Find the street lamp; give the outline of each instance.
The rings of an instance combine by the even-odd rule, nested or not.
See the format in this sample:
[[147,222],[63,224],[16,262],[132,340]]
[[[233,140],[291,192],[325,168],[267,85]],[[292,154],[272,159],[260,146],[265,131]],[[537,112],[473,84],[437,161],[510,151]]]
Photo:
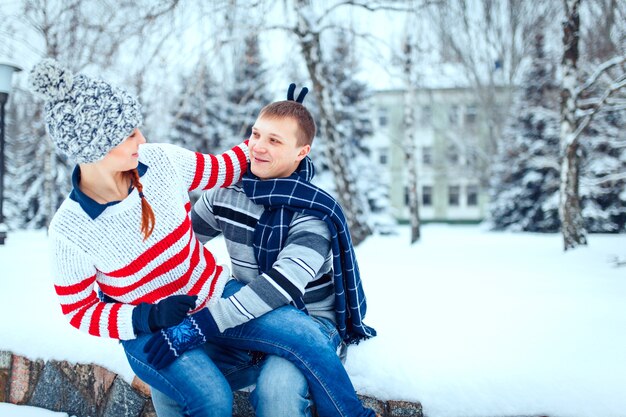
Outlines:
[[4,222],[3,204],[4,202],[4,183],[5,161],[4,147],[5,145],[5,104],[7,103],[11,87],[11,81],[13,73],[21,71],[20,67],[11,64],[0,62],[0,245],[4,245],[6,234],[8,229]]

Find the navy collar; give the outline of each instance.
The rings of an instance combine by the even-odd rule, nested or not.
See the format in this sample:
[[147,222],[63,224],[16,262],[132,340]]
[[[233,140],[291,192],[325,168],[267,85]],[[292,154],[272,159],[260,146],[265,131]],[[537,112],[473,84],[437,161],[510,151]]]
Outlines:
[[[80,177],[80,170],[79,165],[76,165],[72,174],[72,184],[73,188],[69,196],[72,200],[76,201],[87,214],[94,220],[108,207],[119,203],[121,201],[115,201],[104,204],[100,204],[81,191],[79,187]],[[137,169],[139,176],[142,177],[148,169],[148,166],[139,161]],[[132,185],[129,189],[129,195],[133,188]]]

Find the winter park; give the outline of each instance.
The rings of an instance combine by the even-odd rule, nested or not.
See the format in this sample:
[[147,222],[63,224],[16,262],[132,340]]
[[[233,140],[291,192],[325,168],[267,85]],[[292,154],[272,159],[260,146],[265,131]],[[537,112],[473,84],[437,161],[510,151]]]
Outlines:
[[[490,417],[626,417],[626,3],[615,0],[320,0],[252,0],[103,2],[96,0],[0,0],[0,417],[170,417],[175,415],[153,386],[166,380],[181,403],[193,401],[184,383],[210,381],[200,400],[211,412],[184,410],[185,415],[224,415],[217,405],[228,402],[228,416],[294,415],[285,405],[296,387],[289,374],[266,371],[274,354],[240,344],[248,368],[264,370],[243,382],[211,374],[204,361],[206,378],[183,374],[179,363],[193,363],[207,340],[223,340],[225,351],[233,347],[221,335],[272,323],[267,317],[299,317],[279,322],[285,333],[304,334],[307,322],[319,323],[327,345],[343,339],[348,348],[341,366],[334,349],[301,342],[283,358],[305,382],[305,416],[357,415],[338,404],[355,397],[363,416]],[[267,104],[287,100],[286,108],[306,108],[314,120],[314,142],[303,146],[300,116],[266,113]],[[145,339],[149,373],[132,346]],[[351,381],[355,394],[327,394]],[[268,326],[276,345],[293,343]],[[181,371],[180,386],[166,379]],[[284,309],[299,310],[297,316],[279,315]],[[230,296],[233,281],[242,289]]]

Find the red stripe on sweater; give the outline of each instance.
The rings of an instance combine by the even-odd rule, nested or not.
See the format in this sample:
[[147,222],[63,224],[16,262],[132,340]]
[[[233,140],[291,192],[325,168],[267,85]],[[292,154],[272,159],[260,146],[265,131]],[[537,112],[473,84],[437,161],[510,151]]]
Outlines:
[[216,268],[215,260],[211,253],[206,248],[202,247],[203,254],[205,259],[206,265],[199,279],[196,283],[188,293],[191,295],[198,295],[208,279],[212,276],[216,277],[217,275],[213,274]]
[[103,292],[108,295],[114,297],[122,296],[138,288],[147,284],[155,279],[168,273],[186,260],[190,253],[193,235],[190,229],[189,234],[189,239],[184,247],[179,251],[156,267],[141,279],[126,286],[113,286],[101,283],[99,285]]
[[219,264],[218,267],[216,269],[214,278],[209,291],[209,295],[208,295],[207,299],[211,299],[213,296],[214,291],[218,280],[218,278],[221,273],[223,269]]
[[216,184],[218,179],[219,171],[219,163],[217,157],[213,155],[209,155],[210,157],[211,171],[209,175],[209,179],[206,186],[204,187],[205,191],[207,189],[213,188]]
[[189,191],[196,189],[199,185],[203,177],[205,164],[205,156],[202,154],[197,152],[195,153],[196,159],[196,169],[193,181],[189,189]]
[[70,323],[73,326],[78,329],[80,329],[80,325],[84,316],[89,308],[98,303],[98,299],[94,291],[89,298],[90,300],[88,304],[78,310],[76,314],[71,318]]
[[98,299],[95,292],[91,291],[85,298],[71,304],[65,304],[61,303],[61,306],[63,314],[66,315],[82,308],[87,305],[92,305],[93,303],[98,301]]
[[103,310],[105,306],[105,303],[98,303],[91,317],[89,329],[89,334],[96,336],[100,336],[100,323]]
[[245,154],[243,150],[242,151],[240,147],[237,147],[233,148],[233,149],[237,157],[239,163],[240,169],[240,174],[239,178],[234,182],[236,182],[240,180],[247,169],[247,159]]
[[221,187],[225,187],[231,185],[233,180],[234,172],[234,167],[232,159],[229,155],[225,153],[223,156],[225,161],[225,165],[226,169],[224,183],[219,186]]
[[[143,268],[150,262],[163,253],[176,242],[182,238],[185,234],[191,230],[191,225],[189,216],[185,216],[184,221],[173,231],[163,239],[154,245],[128,265],[118,270],[102,273],[114,278],[127,277],[135,274]],[[186,204],[185,208],[188,212],[190,210],[186,208],[191,204]]]
[[74,284],[68,286],[54,285],[57,295],[62,296],[70,295],[79,293],[83,291],[95,283],[96,275],[92,275],[94,276],[89,277],[78,283]]
[[133,301],[132,304],[136,305],[143,302],[150,303],[154,303],[158,300],[176,293],[189,283],[190,278],[192,275],[199,262],[200,257],[199,253],[201,245],[198,244],[192,256],[190,267],[185,274],[176,280],[169,283]]
[[122,307],[122,303],[115,303],[110,311],[108,324],[108,328],[109,336],[118,340],[120,337],[117,324],[118,322],[119,311]]

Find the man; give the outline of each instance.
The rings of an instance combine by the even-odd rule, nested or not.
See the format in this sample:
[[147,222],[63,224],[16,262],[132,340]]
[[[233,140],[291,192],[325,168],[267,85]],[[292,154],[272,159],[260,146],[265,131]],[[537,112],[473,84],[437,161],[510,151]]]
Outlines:
[[[348,287],[357,288],[353,295],[359,300],[351,306],[361,310],[351,314],[360,317],[346,327],[342,316],[338,327],[336,311],[338,306],[345,312],[344,305],[335,306],[336,292],[343,292],[344,282],[336,283],[333,265],[340,259],[333,257],[333,235],[337,241],[335,226],[322,219],[317,211],[309,213],[304,209],[290,205],[292,199],[308,200],[307,208],[321,202],[304,195],[311,191],[317,193],[316,187],[309,185],[314,170],[308,156],[316,130],[314,121],[308,110],[300,103],[306,91],[295,102],[292,97],[294,87],[290,87],[290,100],[273,103],[262,109],[253,127],[249,142],[250,168],[245,180],[227,188],[205,193],[195,205],[191,213],[194,232],[203,243],[220,234],[224,235],[231,260],[233,277],[241,283],[234,292],[226,290],[224,297],[208,307],[220,330],[234,327],[288,304],[292,304],[307,312],[335,349],[343,350],[344,342],[373,336],[376,332],[359,322],[365,311],[365,300],[358,282]],[[205,349],[226,377],[234,391],[256,383],[250,397],[257,416],[310,416],[312,405],[306,380],[301,372],[288,360],[272,355],[261,357],[253,353],[207,344]],[[159,416],[181,416],[174,403],[156,391],[152,396]],[[273,201],[285,195],[286,190],[291,196],[288,201]],[[346,264],[354,263],[358,280],[358,269],[352,258]],[[350,245],[347,229],[342,233],[348,237],[346,245]],[[326,195],[324,202],[334,200]],[[298,323],[284,323],[290,327]],[[301,187],[308,191],[300,194]]]

